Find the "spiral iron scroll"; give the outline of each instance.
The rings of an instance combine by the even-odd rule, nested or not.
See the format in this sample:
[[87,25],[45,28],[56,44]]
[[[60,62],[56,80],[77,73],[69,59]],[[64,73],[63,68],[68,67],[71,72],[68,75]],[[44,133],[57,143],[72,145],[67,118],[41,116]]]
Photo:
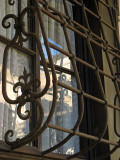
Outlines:
[[[24,17],[27,12],[28,12],[32,15],[29,16],[34,16],[36,9],[36,7],[28,7],[24,8],[21,12],[21,2],[22,1],[18,0],[18,18],[16,15],[12,14],[7,15],[3,18],[2,25],[3,27],[7,29],[7,28],[12,27],[11,26],[10,22],[5,22],[9,19],[12,18],[14,21],[14,25],[15,33],[13,38],[6,46],[4,52],[3,62],[2,73],[2,84],[2,90],[3,96],[6,102],[12,104],[17,104],[17,113],[20,119],[25,120],[29,119],[31,116],[31,110],[26,110],[25,113],[25,117],[21,112],[21,110],[22,106],[26,104],[26,102],[34,102],[38,108],[38,111],[40,116],[38,118],[37,123],[31,132],[23,138],[19,139],[17,139],[14,141],[9,141],[9,136],[12,137],[14,133],[12,130],[8,130],[5,135],[5,142],[9,145],[11,145],[11,149],[14,149],[22,146],[32,141],[37,137],[47,128],[47,124],[51,119],[52,115],[54,112],[56,101],[56,83],[53,86],[55,93],[54,91],[53,98],[53,103],[51,109],[51,116],[49,116],[45,123],[41,128],[41,126],[44,116],[44,110],[41,103],[37,98],[41,97],[48,91],[50,83],[50,78],[48,69],[44,54],[42,48],[40,41],[37,35],[34,33],[29,32],[25,31],[25,26]],[[13,90],[16,94],[18,92],[17,89],[18,85],[20,87],[22,92],[21,96],[19,96],[14,100],[13,100],[8,97],[6,85],[7,69],[7,67],[8,55],[11,48],[14,48],[14,43],[16,43],[20,46],[22,47],[23,46],[23,42],[27,41],[29,37],[33,37],[36,41],[43,65],[44,70],[46,78],[47,79],[46,84],[43,90],[39,93],[34,92],[33,87],[33,83],[37,87],[41,86],[40,85],[40,81],[38,79],[34,78],[33,78],[31,73],[27,73],[26,69],[24,68],[23,74],[19,78],[19,82],[18,82],[14,85]],[[14,5],[15,1],[14,0],[10,0],[8,1],[9,5]],[[53,71],[53,81],[56,82],[56,79],[55,71]]]
[[[5,83],[2,83],[2,90],[3,96],[6,102],[12,104],[17,104],[17,113],[20,119],[25,120],[31,117],[31,111],[25,111],[26,115],[27,116],[23,116],[21,112],[21,107],[27,102],[35,102],[38,108],[40,117],[39,118],[37,123],[31,132],[23,138],[19,139],[17,139],[13,142],[9,141],[9,136],[13,136],[13,134],[14,134],[12,130],[7,131],[5,135],[5,140],[8,145],[11,145],[11,149],[15,149],[20,147],[32,141],[38,137],[38,136],[44,132],[52,118],[55,110],[57,97],[57,79],[56,75],[55,68],[52,57],[48,42],[47,43],[47,38],[45,34],[43,22],[42,22],[40,10],[39,5],[37,0],[35,2],[35,6],[26,7],[21,12],[21,0],[18,0],[18,18],[17,16],[12,14],[6,15],[3,19],[2,23],[3,27],[7,29],[7,28],[12,27],[11,26],[10,22],[6,23],[6,21],[10,18],[14,19],[15,25],[14,23],[15,34],[13,38],[6,46],[4,52],[3,62],[2,75],[2,81]],[[14,48],[14,43],[16,43],[22,47],[23,43],[27,41],[29,37],[33,37],[36,41],[36,42],[39,52],[43,66],[46,78],[46,84],[43,90],[39,93],[34,92],[32,86],[34,83],[38,85],[35,87],[39,87],[40,83],[38,79],[34,79],[30,73],[27,73],[25,69],[24,70],[23,75],[19,77],[19,82],[14,85],[13,90],[16,94],[17,92],[16,87],[20,86],[22,91],[22,95],[16,98],[16,100],[13,100],[8,97],[6,85],[7,65],[8,56],[10,48]],[[49,114],[46,120],[42,126],[41,126],[43,119],[44,115],[44,111],[42,105],[38,99],[39,98],[43,96],[48,90],[50,85],[50,79],[49,72],[47,66],[47,65],[40,40],[36,33],[26,32],[25,27],[24,17],[26,13],[31,13],[30,17],[31,16],[34,16],[37,11],[39,21],[43,34],[49,61],[50,63],[50,67],[52,72],[53,86],[53,99],[51,109]],[[78,120],[76,123],[73,129],[76,131],[82,121],[84,108],[83,105],[83,95],[79,95],[82,107],[80,108],[81,114],[80,112]],[[56,146],[54,147],[60,146],[67,142],[67,141],[74,135],[70,134]],[[10,0],[8,1],[10,5],[14,5],[15,1],[14,0]],[[23,79],[24,83],[20,81]],[[30,78],[30,81],[27,80]],[[54,148],[53,146],[52,151]],[[79,86],[79,81],[78,84]]]

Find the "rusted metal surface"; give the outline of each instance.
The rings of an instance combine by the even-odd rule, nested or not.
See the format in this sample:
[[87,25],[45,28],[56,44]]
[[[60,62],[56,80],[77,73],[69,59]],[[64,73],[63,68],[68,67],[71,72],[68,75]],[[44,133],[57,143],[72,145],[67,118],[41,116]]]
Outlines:
[[[7,131],[5,135],[5,142],[11,147],[11,151],[21,147],[37,138],[48,128],[56,129],[57,130],[68,133],[68,136],[56,145],[43,152],[40,152],[40,156],[44,156],[55,150],[60,147],[66,143],[75,135],[89,139],[93,140],[94,143],[75,154],[67,157],[67,159],[72,159],[86,153],[95,147],[99,143],[103,143],[115,146],[110,152],[100,157],[96,158],[96,160],[103,159],[107,157],[120,147],[120,142],[111,142],[110,140],[102,139],[106,131],[108,123],[107,122],[107,107],[110,107],[114,109],[114,126],[116,135],[120,138],[120,134],[117,132],[116,125],[116,111],[120,111],[120,109],[116,103],[116,99],[120,100],[120,96],[119,87],[120,79],[114,73],[110,59],[110,54],[114,56],[116,59],[120,59],[120,50],[119,41],[117,35],[116,27],[114,23],[111,11],[111,7],[108,1],[106,2],[100,0],[101,3],[106,6],[109,12],[111,19],[112,25],[107,23],[102,20],[99,14],[96,0],[94,1],[96,8],[96,13],[88,9],[85,5],[83,0],[79,2],[76,0],[71,0],[75,5],[79,5],[81,7],[84,17],[85,22],[87,27],[83,26],[74,20],[70,17],[67,4],[67,0],[63,0],[63,4],[65,9],[65,14],[60,12],[48,4],[46,0],[35,0],[35,6],[30,6],[25,8],[21,11],[21,5],[22,1],[18,0],[18,16],[11,14],[5,16],[2,22],[3,27],[7,29],[10,27],[10,23],[6,24],[6,20],[12,18],[15,22],[14,26],[15,34],[12,40],[9,40],[1,36],[0,35],[0,40],[6,44],[4,55],[2,73],[2,90],[3,96],[6,102],[12,104],[17,104],[17,113],[20,119],[25,120],[30,119],[32,112],[27,110],[24,118],[21,112],[21,107],[27,102],[35,102],[38,108],[39,114],[37,123],[31,132],[23,138],[17,139],[13,142],[9,141],[9,136],[13,136],[13,131],[11,130]],[[11,48],[15,48],[20,50],[27,54],[36,55],[36,53],[30,50],[23,47],[23,42],[27,41],[30,36],[35,39],[37,47],[37,58],[41,57],[41,61],[42,62],[38,61],[37,70],[40,63],[43,66],[46,78],[46,84],[43,90],[40,92],[40,85],[39,74],[36,75],[38,79],[34,78],[29,72],[28,74],[24,68],[23,75],[19,76],[19,81],[14,85],[13,90],[16,94],[17,92],[16,88],[19,86],[21,87],[22,95],[13,100],[8,97],[6,84],[7,82],[7,65],[8,55]],[[79,114],[77,122],[71,130],[50,124],[52,118],[56,107],[57,95],[57,87],[60,86],[78,94],[80,103],[79,110]],[[101,111],[103,115],[101,118],[103,119],[101,131],[96,136],[83,133],[77,131],[82,121],[84,113],[84,98],[87,98],[96,102],[100,103],[101,107]],[[56,21],[61,24],[64,32],[66,43],[69,51],[65,51],[62,49],[49,42],[46,33],[42,16],[42,12]],[[84,92],[82,86],[79,74],[77,67],[76,62],[78,62],[93,70],[98,86],[97,86],[99,93],[100,91],[101,98],[96,97]],[[91,59],[91,64],[77,57],[76,56],[72,49],[70,39],[69,40],[68,28],[86,40],[87,45]],[[49,64],[46,60],[39,37],[39,32],[34,33],[26,31],[25,28],[24,16],[29,12],[32,14],[28,16],[33,16],[37,15],[38,25],[40,25],[41,31],[43,35],[44,42],[48,56]],[[42,122],[44,117],[44,110],[40,100],[41,97],[46,94],[49,88],[50,84],[50,77],[48,68],[50,68],[52,73],[53,87],[53,97],[52,106],[49,114],[46,120],[42,126]],[[114,105],[110,104],[107,102],[101,80],[100,75],[105,76],[112,80],[117,94],[115,98],[115,102]],[[109,66],[111,74],[105,73],[105,71],[100,70],[96,63],[96,62],[92,47],[92,43],[93,44],[101,48],[106,56]],[[73,67],[73,71],[60,66],[54,65],[50,48],[55,49],[63,54],[69,58]],[[77,88],[70,86],[57,80],[56,74],[56,70],[61,71],[74,76],[76,78]],[[87,13],[88,13],[95,17],[99,22],[101,30],[102,38],[91,31],[88,20]],[[107,42],[104,31],[103,24],[110,28],[114,33],[117,46],[113,46]],[[33,91],[33,84],[36,84],[37,92]],[[14,0],[9,0],[9,5],[14,5]],[[20,80],[23,79],[24,83]],[[40,7],[40,4],[44,6]],[[24,39],[23,35],[26,37]],[[31,79],[28,81],[29,77]]]
[[[7,44],[5,48],[3,61],[2,76],[2,81],[5,83],[2,83],[2,86],[3,96],[6,101],[7,102],[11,104],[18,104],[18,108],[17,109],[18,115],[21,119],[25,120],[29,118],[30,118],[31,111],[26,111],[27,114],[26,117],[23,117],[21,113],[21,107],[27,102],[35,102],[38,108],[39,112],[39,118],[38,122],[35,126],[33,130],[25,137],[21,139],[17,139],[16,141],[12,142],[11,143],[8,139],[8,137],[10,133],[12,137],[13,135],[13,131],[10,130],[6,132],[5,136],[5,140],[7,144],[11,145],[11,148],[17,148],[22,146],[32,141],[38,137],[37,135],[40,135],[37,133],[41,132],[41,125],[44,115],[43,107],[42,106],[39,100],[36,99],[39,98],[44,95],[47,91],[49,87],[50,83],[49,71],[48,70],[47,65],[40,41],[37,35],[38,34],[31,33],[27,33],[29,32],[25,31],[24,17],[27,12],[31,12],[31,14],[34,14],[35,12],[35,8],[31,7],[28,7],[21,11],[21,1],[19,0],[18,10],[18,17],[12,14],[6,15],[3,20],[2,23],[3,27],[5,28],[9,28],[10,26],[10,24],[6,25],[6,20],[10,18],[12,18],[15,20],[15,24],[14,26],[16,33],[15,31],[15,35],[11,41]],[[30,73],[27,74],[25,68],[24,71],[23,76],[20,76],[19,78],[19,82],[16,84],[15,84],[13,89],[16,94],[18,92],[15,90],[17,86],[21,86],[22,91],[22,95],[16,98],[16,100],[13,100],[8,97],[7,92],[6,84],[7,68],[7,63],[9,51],[13,46],[13,45],[17,40],[18,45],[22,46],[24,41],[27,41],[28,37],[32,37],[35,38],[41,59],[43,63],[43,66],[47,80],[45,87],[40,93],[35,93],[32,88],[32,86],[35,82],[37,88],[38,86],[39,88],[40,83],[38,79],[34,79]],[[25,40],[22,36],[22,33],[27,38]],[[30,76],[31,79],[28,83],[27,80]],[[24,81],[24,83],[20,82],[21,79],[25,80]],[[14,5],[14,3],[9,3],[12,5]]]

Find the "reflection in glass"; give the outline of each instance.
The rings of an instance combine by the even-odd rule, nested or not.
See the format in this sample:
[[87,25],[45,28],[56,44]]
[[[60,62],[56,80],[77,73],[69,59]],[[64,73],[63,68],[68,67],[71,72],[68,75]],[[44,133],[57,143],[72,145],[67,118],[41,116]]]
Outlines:
[[[52,124],[70,129],[72,129],[74,126],[77,120],[78,110],[78,99],[77,94],[74,93],[69,90],[66,89],[58,86],[57,95],[57,104],[55,112],[53,117],[51,121]],[[68,51],[68,50],[63,30],[62,26],[51,18],[44,14],[43,13],[42,17],[44,21],[45,30],[47,34],[49,42],[66,51]],[[62,141],[68,134],[68,133],[61,132],[53,129],[48,129],[43,133],[42,138],[42,149],[45,150],[50,148]],[[72,70],[72,66],[71,62],[69,58],[58,51],[54,49],[51,48],[51,52],[53,59],[54,64],[59,66],[62,67]],[[51,79],[50,83],[50,87],[46,95],[45,95],[41,98],[42,104],[44,108],[45,117],[44,120],[45,121],[49,114],[53,98],[53,92],[52,75],[51,71],[49,68],[50,79]],[[78,151],[79,151],[79,138],[74,136],[71,140],[63,146],[54,151],[54,153],[57,153],[72,154]],[[57,78],[59,81],[76,88],[77,86],[75,77],[72,76],[63,72],[56,70]],[[64,13],[65,13],[63,3],[61,0],[60,1],[56,0],[51,0],[53,1],[48,1],[50,5],[58,10],[59,10]],[[45,86],[46,80],[43,67],[41,65],[40,68],[41,87],[41,91]],[[72,50],[73,48],[73,53],[75,53],[75,39],[74,34],[72,31],[68,30],[69,37],[71,42]],[[45,47],[43,38],[40,29],[40,34],[39,34],[43,49],[46,60],[49,62],[46,49]],[[72,9],[72,4],[68,3],[68,7],[70,12],[71,17],[73,16]]]

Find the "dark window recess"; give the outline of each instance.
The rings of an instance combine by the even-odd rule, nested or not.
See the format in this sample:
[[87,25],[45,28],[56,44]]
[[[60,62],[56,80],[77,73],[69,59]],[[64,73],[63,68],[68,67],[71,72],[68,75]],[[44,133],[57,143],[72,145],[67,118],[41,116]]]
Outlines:
[[[90,134],[91,135],[97,135],[98,129],[99,129],[99,133],[101,129],[97,126],[102,126],[102,122],[103,123],[101,116],[102,118],[102,114],[101,105],[98,103],[85,98],[84,101],[85,108],[83,120],[79,128],[81,132]],[[98,85],[95,79],[95,77],[94,72],[90,71],[92,70],[79,63],[77,63],[77,66],[79,70],[79,73],[83,89],[83,90],[91,95],[93,95],[96,97],[102,98],[96,87]],[[91,64],[91,60],[88,48],[87,47],[86,40],[78,35],[79,34],[75,34],[76,54],[76,56]],[[93,160],[93,158],[97,157],[108,152],[109,152],[110,149],[108,145],[100,144],[95,148],[84,155],[83,157],[85,157],[90,160]],[[88,20],[90,28],[96,35],[101,36],[101,33],[99,21],[90,14],[88,14]],[[98,66],[102,71],[103,69],[102,50],[101,48],[93,44],[92,47],[96,62]],[[76,21],[84,26],[86,26],[85,17],[81,9],[82,8],[77,5],[73,7],[74,11],[74,17],[75,21]],[[92,141],[84,138],[80,138],[80,148],[83,149],[92,144],[94,142]],[[86,7],[93,11],[95,13],[96,11],[94,3],[94,1],[92,0],[89,1],[85,0],[84,2]],[[104,137],[105,139],[109,139],[108,132],[108,130],[107,129]],[[102,85],[104,86],[104,78],[105,77],[101,76]],[[110,159],[109,157],[104,160],[108,160]]]

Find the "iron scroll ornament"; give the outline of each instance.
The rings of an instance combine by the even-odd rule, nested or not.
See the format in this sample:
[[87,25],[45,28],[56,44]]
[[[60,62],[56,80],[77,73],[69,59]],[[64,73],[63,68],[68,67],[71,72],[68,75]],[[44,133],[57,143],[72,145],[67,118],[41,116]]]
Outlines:
[[[40,83],[38,79],[34,79],[30,73],[27,73],[26,69],[24,67],[23,75],[19,77],[19,82],[16,83],[13,88],[13,90],[15,93],[19,92],[15,89],[17,89],[17,87],[21,87],[21,89],[22,95],[18,97],[17,98],[19,102],[17,108],[17,115],[18,115],[20,119],[25,120],[29,119],[31,115],[31,111],[27,110],[25,111],[26,115],[27,116],[23,116],[21,112],[21,110],[22,106],[26,104],[26,102],[32,102],[36,103],[36,104],[38,108],[39,115],[37,123],[33,130],[25,137],[25,139],[28,138],[34,134],[34,132],[38,130],[41,126],[44,116],[44,110],[39,100],[37,100],[33,97],[35,97],[35,93],[31,90],[33,90],[33,84],[36,83],[37,83],[37,87],[39,87]],[[16,141],[12,142],[8,141],[9,135],[10,133],[12,137],[13,135],[14,134],[12,130],[8,130],[5,135],[5,139],[6,143],[12,146],[16,144],[18,142],[20,142],[20,139],[17,139]],[[25,82],[23,83],[22,81],[21,83],[21,79]],[[30,76],[30,78],[32,79],[28,80]]]
[[[24,17],[27,12],[30,12],[33,17],[36,11],[36,7],[28,7],[24,8],[21,12],[21,1],[19,0],[18,3],[18,17],[15,15],[11,14],[7,15],[4,17],[2,22],[2,26],[7,29],[11,26],[10,22],[6,23],[6,21],[10,18],[14,19],[15,25],[14,23],[15,34],[13,38],[6,46],[4,52],[3,62],[2,73],[2,84],[2,90],[3,96],[6,102],[10,104],[16,104],[18,105],[17,109],[17,113],[20,119],[26,120],[26,119],[30,118],[31,114],[31,111],[26,110],[26,116],[23,116],[21,112],[21,107],[27,102],[35,102],[38,108],[39,113],[40,117],[39,116],[38,121],[33,130],[26,136],[20,139],[15,139],[17,140],[13,142],[9,141],[9,136],[13,137],[13,133],[14,134],[12,130],[8,130],[5,135],[5,140],[8,145],[11,145],[11,149],[13,149],[21,147],[37,138],[47,127],[47,125],[50,121],[53,115],[55,109],[57,96],[56,91],[57,93],[56,76],[54,66],[51,66],[52,73],[53,77],[53,89],[54,89],[52,106],[50,112],[50,114],[42,127],[41,126],[43,119],[44,115],[44,111],[42,105],[39,100],[36,99],[39,98],[43,96],[48,90],[50,85],[50,78],[48,69],[44,54],[43,52],[41,43],[38,36],[34,33],[28,32],[26,32],[25,27]],[[39,93],[34,92],[32,86],[34,83],[37,84],[36,87],[39,87],[40,83],[38,79],[33,78],[31,74],[26,72],[25,68],[23,74],[23,75],[19,77],[19,82],[14,85],[13,90],[16,94],[17,92],[16,87],[21,85],[22,95],[16,98],[16,100],[13,100],[8,97],[6,85],[7,69],[7,63],[9,51],[12,48],[14,48],[14,43],[16,43],[22,47],[23,46],[23,42],[27,41],[29,37],[33,37],[36,41],[39,52],[43,66],[45,74],[47,80],[44,89]],[[49,60],[51,63],[51,65],[53,65],[52,56],[48,56]],[[14,5],[15,1],[10,0],[8,1],[10,5]],[[28,78],[30,78],[30,80],[28,83]],[[20,81],[23,79],[24,83]],[[25,37],[27,38],[23,38],[23,34]]]
[[[22,119],[26,120],[26,119],[30,118],[31,115],[31,111],[26,111],[26,116],[24,117],[21,113],[21,107],[27,102],[34,102],[36,103],[40,113],[40,116],[38,121],[35,127],[28,135],[23,138],[19,139],[17,139],[13,142],[9,141],[9,136],[13,136],[13,134],[14,134],[12,130],[7,131],[5,135],[5,140],[8,145],[11,145],[11,149],[15,149],[25,145],[37,138],[40,135],[47,129],[48,125],[50,122],[55,110],[57,98],[57,86],[58,84],[56,75],[55,68],[52,57],[48,41],[47,42],[47,37],[44,30],[44,26],[42,21],[41,16],[39,5],[37,0],[35,2],[35,6],[26,7],[21,12],[21,0],[18,0],[18,18],[17,16],[12,14],[6,15],[3,19],[2,24],[4,28],[8,28],[12,25],[8,22],[6,25],[6,21],[10,18],[14,19],[15,23],[14,25],[15,33],[14,37],[13,38],[6,46],[4,52],[3,62],[2,75],[2,81],[5,83],[2,83],[2,88],[3,96],[6,102],[12,104],[17,104],[18,106],[17,110],[18,116]],[[24,80],[25,83],[21,83],[21,75],[18,83],[14,85],[13,91],[16,93],[16,88],[19,84],[22,88],[22,95],[18,97],[14,100],[10,99],[7,94],[6,82],[7,68],[7,63],[9,51],[12,48],[14,48],[13,44],[16,43],[22,47],[23,46],[23,42],[27,41],[29,37],[33,37],[36,41],[39,52],[43,66],[46,78],[46,84],[43,90],[39,93],[34,92],[32,88],[32,84],[36,82],[39,87],[40,82],[36,79],[32,78],[28,72],[27,74],[25,68],[24,70],[22,78],[27,79],[24,77],[28,77],[30,76],[31,78],[30,82],[26,83]],[[41,125],[44,115],[44,113],[42,105],[39,100],[36,99],[39,98],[43,96],[48,90],[50,85],[50,79],[49,72],[47,66],[47,65],[40,40],[36,33],[26,32],[25,27],[24,17],[26,13],[31,13],[31,16],[34,16],[36,12],[37,13],[42,32],[43,32],[43,36],[47,52],[51,70],[52,71],[53,91],[53,99],[50,111],[48,116],[46,120],[42,126]],[[80,109],[80,113],[77,121],[73,129],[75,132],[81,123],[83,117],[84,109],[83,96],[84,95],[80,94],[80,105],[81,103]],[[73,134],[69,134],[68,136],[55,146],[50,150],[52,150],[61,146],[67,142],[68,140],[72,138]],[[8,1],[10,5],[14,5],[15,1],[10,0]],[[73,64],[75,65],[72,67],[76,69],[75,62]],[[78,85],[80,86],[79,81],[78,79]],[[23,37],[24,34],[26,38]],[[27,87],[26,86],[25,84],[27,84]],[[77,77],[78,78],[78,74]]]

